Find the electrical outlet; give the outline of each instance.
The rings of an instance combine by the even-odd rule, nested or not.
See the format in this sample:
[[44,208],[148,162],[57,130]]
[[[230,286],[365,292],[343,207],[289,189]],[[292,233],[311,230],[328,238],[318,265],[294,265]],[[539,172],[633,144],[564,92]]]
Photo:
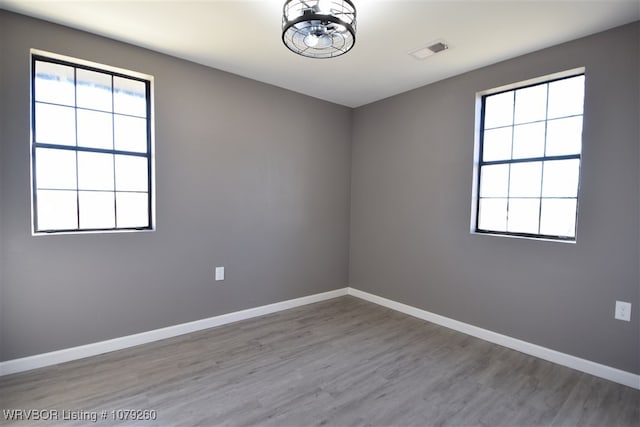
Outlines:
[[216,267],[215,272],[215,280],[218,281],[223,281],[225,277],[225,272],[224,267]]
[[631,315],[631,303],[628,302],[616,301],[615,312],[615,319],[627,321],[630,321]]

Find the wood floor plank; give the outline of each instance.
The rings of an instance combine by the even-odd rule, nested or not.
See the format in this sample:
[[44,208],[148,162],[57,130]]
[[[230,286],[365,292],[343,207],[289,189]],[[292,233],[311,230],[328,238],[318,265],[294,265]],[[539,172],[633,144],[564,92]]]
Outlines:
[[[157,426],[563,426],[640,426],[640,391],[566,368],[350,297],[344,297],[107,354],[0,378],[0,401],[2,409],[43,409],[108,413],[108,418],[95,423],[79,420],[61,420],[37,423],[44,426],[117,425]],[[156,410],[157,420],[142,421],[113,419],[110,412],[123,409]],[[33,425],[31,421],[9,422],[3,414],[0,425]]]

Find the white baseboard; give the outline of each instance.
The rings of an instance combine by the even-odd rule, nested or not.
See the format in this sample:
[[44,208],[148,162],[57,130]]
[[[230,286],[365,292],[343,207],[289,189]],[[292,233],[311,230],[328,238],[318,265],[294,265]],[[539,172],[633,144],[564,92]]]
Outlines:
[[269,314],[321,301],[347,295],[348,288],[342,288],[336,290],[239,311],[145,332],[75,347],[60,350],[12,360],[0,362],[0,376],[16,373],[84,358],[177,336],[210,328]]
[[501,334],[436,314],[411,306],[349,287],[348,294],[353,296],[394,310],[424,320],[503,346],[564,366],[599,377],[640,390],[640,375],[632,373],[567,354]]
[[552,362],[640,390],[640,375],[631,373],[547,348],[491,331],[385,298],[349,287],[327,292],[248,309],[200,320],[90,344],[12,360],[0,362],[0,376],[21,372],[84,358],[177,336],[285,310],[346,295],[350,295],[472,336]]

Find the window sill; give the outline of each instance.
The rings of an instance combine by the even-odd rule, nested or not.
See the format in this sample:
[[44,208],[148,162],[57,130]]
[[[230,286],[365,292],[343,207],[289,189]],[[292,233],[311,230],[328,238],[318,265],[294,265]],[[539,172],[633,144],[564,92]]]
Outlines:
[[514,234],[506,233],[483,231],[471,230],[471,235],[477,235],[499,237],[517,239],[531,240],[536,241],[549,242],[571,244],[576,244],[576,239],[562,238],[555,238],[543,236],[538,237],[529,235]]

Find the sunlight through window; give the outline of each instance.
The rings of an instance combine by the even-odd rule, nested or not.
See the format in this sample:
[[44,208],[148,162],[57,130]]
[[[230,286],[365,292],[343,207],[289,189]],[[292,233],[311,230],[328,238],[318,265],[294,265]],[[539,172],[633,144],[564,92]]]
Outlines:
[[480,143],[475,226],[477,232],[575,241],[581,155],[585,75],[581,74],[482,96]]
[[152,229],[152,172],[151,107],[150,103],[151,81],[94,64],[76,63],[71,60],[32,55],[32,125],[33,199],[33,220],[35,233],[56,232]]

